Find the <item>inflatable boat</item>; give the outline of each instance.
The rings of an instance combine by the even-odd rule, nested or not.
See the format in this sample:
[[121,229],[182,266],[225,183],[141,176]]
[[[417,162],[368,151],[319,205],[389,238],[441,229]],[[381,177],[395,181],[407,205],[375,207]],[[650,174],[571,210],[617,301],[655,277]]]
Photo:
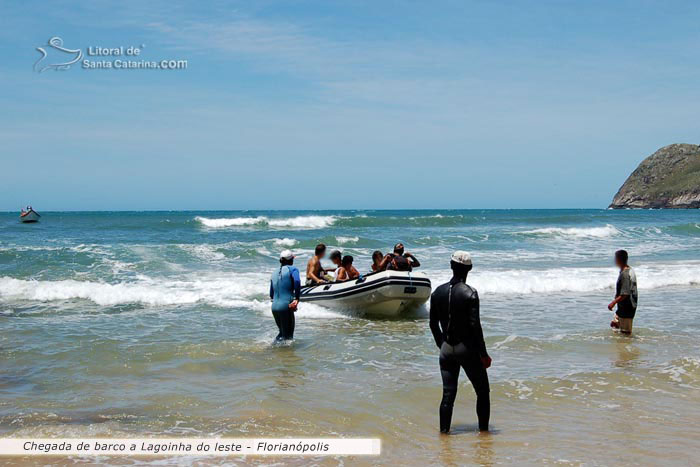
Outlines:
[[384,272],[373,273],[348,281],[303,287],[301,291],[301,301],[314,303],[328,307],[357,311],[376,316],[392,317],[417,308],[429,299],[431,292],[431,281],[424,273],[416,272],[382,271]]

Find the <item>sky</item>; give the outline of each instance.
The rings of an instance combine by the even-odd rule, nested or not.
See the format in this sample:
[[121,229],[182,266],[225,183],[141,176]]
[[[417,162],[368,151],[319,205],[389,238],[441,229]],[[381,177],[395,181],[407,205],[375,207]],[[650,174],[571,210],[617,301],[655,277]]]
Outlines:
[[[501,208],[604,208],[636,165],[663,145],[700,142],[700,3],[677,1],[345,1],[147,1],[0,1],[0,210],[13,211],[29,203],[41,210]],[[48,40],[60,36],[64,49],[79,50],[88,60],[187,60],[186,69],[85,69],[80,61],[68,69],[35,71],[70,54],[51,49]],[[140,56],[88,57],[88,48],[139,47]],[[42,55],[36,47],[52,52],[35,67]]]

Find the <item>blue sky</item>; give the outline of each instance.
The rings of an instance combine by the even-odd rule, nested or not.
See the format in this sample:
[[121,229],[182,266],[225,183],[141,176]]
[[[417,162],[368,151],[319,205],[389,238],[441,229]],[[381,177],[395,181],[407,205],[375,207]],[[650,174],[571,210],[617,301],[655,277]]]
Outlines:
[[[150,2],[44,1],[3,2],[0,20],[0,165],[0,210],[14,210],[30,202],[41,210],[182,209],[490,208],[605,207],[631,170],[658,147],[677,142],[700,143],[700,3],[694,2],[358,1]],[[66,48],[145,46],[140,58],[147,60],[187,59],[187,70],[86,70],[74,65],[70,70],[36,73],[31,68],[40,55],[35,48],[60,35]]]

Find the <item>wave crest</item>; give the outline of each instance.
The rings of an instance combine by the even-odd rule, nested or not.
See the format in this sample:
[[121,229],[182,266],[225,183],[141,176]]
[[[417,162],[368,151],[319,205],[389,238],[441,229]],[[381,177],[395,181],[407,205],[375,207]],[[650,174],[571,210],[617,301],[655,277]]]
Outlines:
[[552,227],[541,228],[519,232],[516,233],[520,234],[543,236],[557,236],[583,238],[587,237],[600,238],[610,237],[619,234],[620,232],[617,228],[612,225],[608,224],[606,226],[598,227],[592,227],[580,228],[574,227],[570,228]]
[[249,217],[219,218],[210,218],[198,216],[194,219],[206,227],[211,228],[248,227],[253,226],[279,228],[310,229],[317,229],[327,227],[335,223],[338,217],[334,216],[299,216],[287,218],[270,218],[265,216]]
[[[112,283],[91,281],[67,280],[46,281],[17,279],[9,277],[0,277],[0,303],[27,301],[50,302],[84,299],[102,306],[112,306],[128,304],[141,304],[149,306],[187,305],[201,303],[221,307],[246,307],[263,310],[268,310],[269,274],[264,272],[246,273],[222,273],[174,278],[158,278],[142,277],[135,281]],[[514,295],[574,292],[579,293],[595,293],[614,288],[616,272],[613,268],[561,268],[541,270],[496,270],[476,271],[469,281],[483,294]],[[673,286],[700,286],[700,263],[684,263],[680,264],[659,264],[636,268],[639,288],[643,290]],[[450,278],[447,272],[426,271],[433,282],[434,287]]]
[[[617,271],[613,268],[595,268],[556,268],[540,270],[494,270],[476,271],[470,274],[469,282],[482,294],[515,295],[542,294],[571,292],[576,293],[593,293],[613,289],[617,276]],[[700,286],[700,263],[685,263],[683,264],[658,264],[651,266],[635,267],[639,289],[644,290],[676,286]],[[439,277],[431,276],[434,287],[450,278],[447,273],[441,273]]]

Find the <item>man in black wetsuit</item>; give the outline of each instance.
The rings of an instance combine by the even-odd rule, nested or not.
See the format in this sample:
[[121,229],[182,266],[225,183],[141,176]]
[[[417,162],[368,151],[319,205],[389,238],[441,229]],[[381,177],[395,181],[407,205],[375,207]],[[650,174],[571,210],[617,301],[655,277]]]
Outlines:
[[440,407],[440,433],[449,433],[454,403],[456,397],[460,367],[464,369],[475,390],[477,397],[476,408],[480,431],[488,431],[490,412],[489,382],[486,370],[491,364],[491,359],[487,353],[479,316],[479,300],[477,291],[465,283],[468,273],[472,268],[472,261],[468,252],[458,251],[451,256],[451,266],[454,276],[449,282],[439,286],[431,296],[430,317],[430,327],[436,344],[440,350],[440,367],[443,384],[443,395]]

